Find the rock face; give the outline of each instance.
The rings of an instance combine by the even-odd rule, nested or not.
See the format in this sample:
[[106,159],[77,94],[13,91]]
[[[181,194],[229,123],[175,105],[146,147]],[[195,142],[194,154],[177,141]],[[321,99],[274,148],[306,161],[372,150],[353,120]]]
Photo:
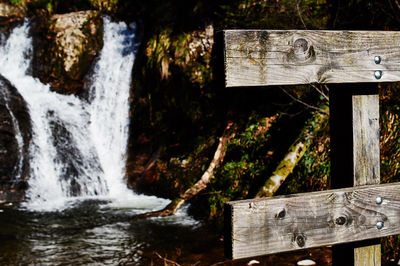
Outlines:
[[44,83],[48,83],[56,92],[67,94],[78,94],[82,93],[83,85],[83,79],[88,72],[96,56],[102,47],[102,20],[97,11],[81,11],[77,12],[51,16],[50,22],[44,21],[35,21],[32,31],[34,47],[33,72],[33,76],[37,77]]
[[26,16],[26,8],[25,8],[22,6],[15,6],[10,4],[4,3],[0,3],[0,16],[7,17],[22,17]]
[[29,143],[31,139],[31,127],[29,114],[25,102],[12,85],[4,78],[0,76],[0,201],[15,202],[24,199],[24,192],[27,188],[27,180],[29,173]]
[[79,75],[84,69],[82,69],[82,65],[88,64],[85,62],[80,62],[81,58],[86,56],[93,57],[97,54],[97,50],[101,47],[92,47],[98,49],[85,49],[90,48],[91,44],[96,46],[96,40],[99,33],[99,25],[95,19],[97,15],[97,13],[93,11],[83,11],[81,12],[72,13],[64,15],[57,15],[53,16],[55,38],[58,49],[60,51],[59,56],[62,56],[63,63],[63,67],[68,76],[72,78]]

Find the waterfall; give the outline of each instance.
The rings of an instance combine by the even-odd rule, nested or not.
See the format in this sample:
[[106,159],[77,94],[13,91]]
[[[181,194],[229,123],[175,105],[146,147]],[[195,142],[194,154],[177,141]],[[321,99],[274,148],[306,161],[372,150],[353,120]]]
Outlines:
[[99,60],[96,65],[90,88],[89,95],[91,102],[89,109],[91,119],[89,129],[107,182],[110,195],[115,197],[127,187],[122,182],[122,178],[125,173],[125,157],[128,137],[129,113],[129,96],[131,80],[131,73],[134,61],[135,35],[135,28],[129,29],[125,23],[110,23],[109,18],[104,18],[104,45]]
[[129,120],[129,95],[131,79],[131,73],[135,55],[135,30],[133,26],[129,27],[124,23],[115,23],[104,17],[104,46],[96,63],[89,85],[89,101],[83,100],[73,95],[62,95],[51,91],[49,86],[28,75],[32,53],[32,40],[29,34],[29,20],[13,30],[5,45],[0,48],[0,73],[12,83],[27,103],[31,119],[32,129],[32,139],[30,147],[30,176],[25,207],[31,210],[42,211],[62,210],[77,199],[94,198],[106,198],[122,204],[144,209],[160,208],[168,203],[166,200],[150,197],[136,195],[125,186],[124,181]]

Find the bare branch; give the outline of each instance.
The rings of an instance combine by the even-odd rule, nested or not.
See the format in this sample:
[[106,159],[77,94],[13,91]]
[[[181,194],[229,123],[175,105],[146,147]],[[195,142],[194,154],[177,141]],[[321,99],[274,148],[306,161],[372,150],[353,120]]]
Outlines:
[[394,0],[395,3],[400,10],[400,4],[398,0]]
[[[329,97],[321,90],[323,89],[317,88],[319,87],[314,84],[311,84],[312,87],[316,90],[317,90],[317,92],[321,94],[327,101],[329,101]],[[325,87],[326,88],[327,88],[326,84]]]
[[161,256],[159,253],[155,252],[153,253],[165,262],[164,263],[164,265],[166,265],[165,263],[168,263],[175,266],[180,266],[180,264],[176,263],[178,262],[173,261]]
[[316,110],[317,110],[323,113],[327,113],[327,111],[321,108],[313,106],[302,101],[296,98],[285,90],[283,87],[280,87],[282,91],[286,94],[293,100],[304,105],[309,108]]
[[296,0],[296,8],[300,19],[305,29],[307,29],[307,27],[302,17],[302,16],[299,5],[299,0]]

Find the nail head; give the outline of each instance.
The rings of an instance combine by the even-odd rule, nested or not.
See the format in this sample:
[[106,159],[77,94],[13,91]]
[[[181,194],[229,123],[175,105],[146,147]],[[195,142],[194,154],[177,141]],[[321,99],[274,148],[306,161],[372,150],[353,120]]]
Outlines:
[[377,229],[382,229],[384,226],[384,222],[380,221],[379,222],[378,221],[376,225]]
[[381,203],[382,205],[383,199],[383,198],[379,196],[376,198],[376,204],[380,205]]
[[381,62],[381,57],[379,56],[375,56],[374,59],[374,61],[376,64],[380,64]]
[[378,70],[374,72],[374,75],[376,79],[381,79],[382,75],[382,71]]

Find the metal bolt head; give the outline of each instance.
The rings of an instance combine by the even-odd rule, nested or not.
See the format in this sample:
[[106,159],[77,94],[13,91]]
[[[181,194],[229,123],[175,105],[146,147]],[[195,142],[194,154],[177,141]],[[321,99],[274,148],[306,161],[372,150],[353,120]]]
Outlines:
[[376,79],[381,79],[382,75],[382,71],[378,70],[374,72],[374,75]]
[[382,229],[384,226],[384,222],[380,221],[379,222],[378,221],[376,225],[377,229]]
[[374,57],[374,61],[376,64],[380,64],[382,60],[380,56],[376,56]]
[[381,203],[382,205],[383,199],[383,198],[379,196],[376,198],[376,204],[380,205]]

